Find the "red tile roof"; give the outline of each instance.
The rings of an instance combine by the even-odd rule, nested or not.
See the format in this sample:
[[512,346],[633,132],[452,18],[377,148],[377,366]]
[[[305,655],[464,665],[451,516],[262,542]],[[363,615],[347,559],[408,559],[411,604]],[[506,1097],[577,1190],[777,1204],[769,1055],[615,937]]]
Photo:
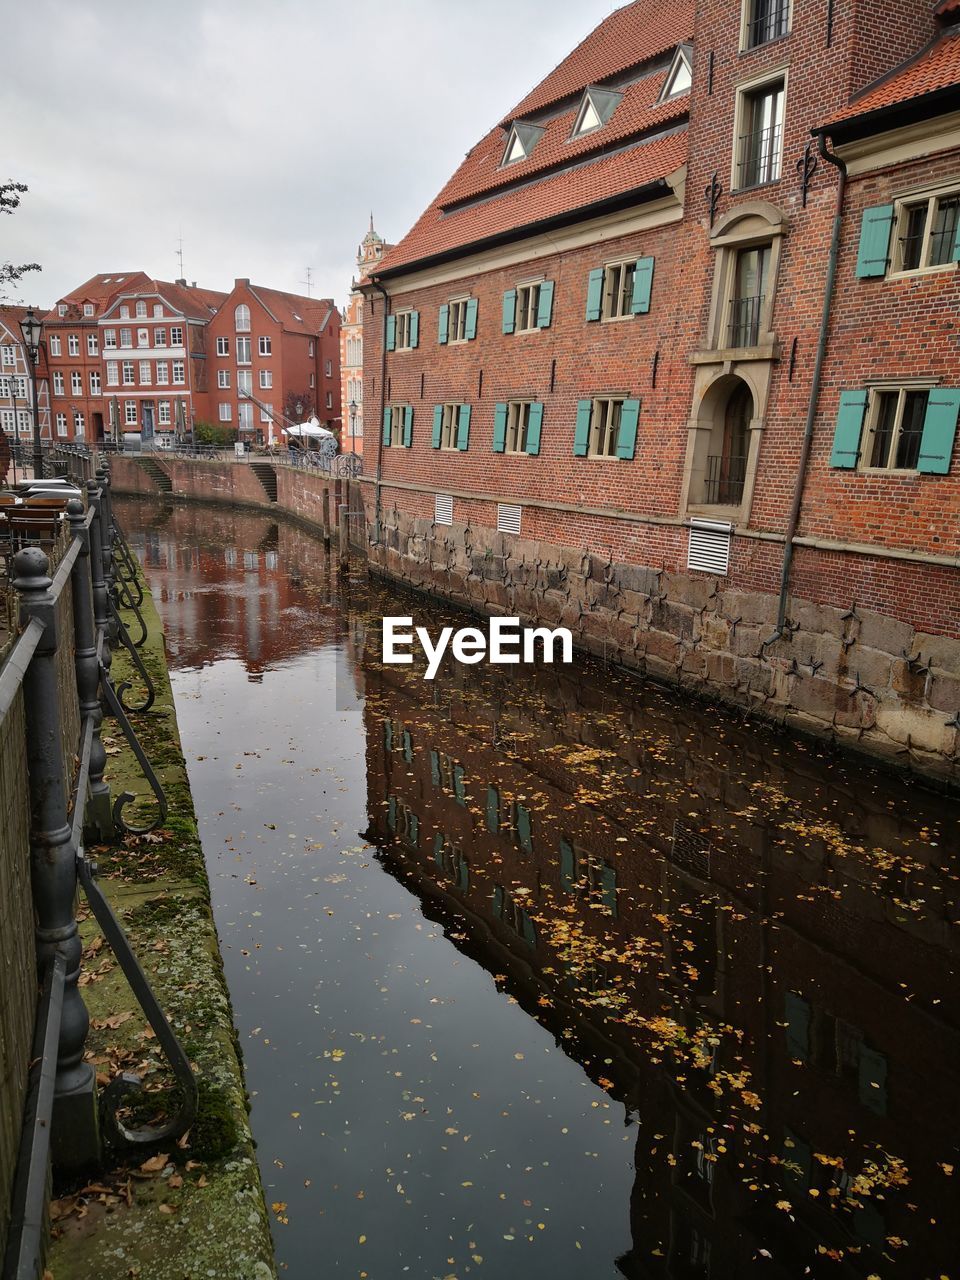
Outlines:
[[[665,64],[669,53],[692,38],[694,0],[677,0],[669,6],[657,0],[636,0],[612,13],[497,126],[474,148],[410,232],[369,273],[374,278],[410,264],[473,246],[490,238],[529,228],[531,235],[540,223],[666,179],[686,161],[686,133],[683,127],[689,110],[689,97],[683,96],[660,105],[657,100],[668,75],[663,64],[651,73],[645,65],[658,58]],[[636,68],[640,78],[622,87],[623,96],[605,125],[571,142],[570,137],[584,89]],[[501,165],[511,122],[522,119],[545,128],[527,158],[507,166]],[[551,118],[535,120],[538,112],[566,103]]]
[[507,118],[507,122],[523,118],[583,89],[587,85],[596,83],[667,52],[693,38],[694,0],[675,0],[671,3],[653,3],[649,0],[636,0],[617,10],[606,19],[529,94],[521,101]]
[[945,34],[929,47],[892,74],[875,83],[844,109],[831,117],[828,126],[852,119],[951,87],[960,87],[960,32],[954,30]]
[[611,145],[685,117],[690,107],[687,95],[657,106],[657,101],[667,78],[666,70],[628,85],[608,124],[571,142],[570,138],[579,110],[579,102],[549,122],[527,158],[502,167],[501,163],[508,136],[499,125],[469,153],[465,161],[438,197],[437,204],[444,208],[454,203],[493,189],[511,185],[524,178],[569,164],[591,153],[609,149]]
[[[185,285],[175,282],[151,281],[152,291],[160,294],[175,308],[187,317],[205,320],[210,320],[228,295],[224,292],[212,290],[192,285]],[[142,295],[145,290],[138,290]]]
[[335,306],[331,299],[311,298],[251,284],[250,291],[258,298],[277,321],[287,331],[316,335],[322,333]]
[[392,253],[386,257],[375,275],[476,243],[523,226],[535,233],[537,223],[643,187],[670,175],[686,162],[687,136],[683,129],[596,158],[514,190],[445,214],[437,204],[432,205]]
[[69,304],[79,305],[85,302],[93,303],[99,310],[121,291],[134,291],[150,283],[149,278],[141,271],[114,273],[101,273],[91,278],[83,284],[62,297],[60,301]]

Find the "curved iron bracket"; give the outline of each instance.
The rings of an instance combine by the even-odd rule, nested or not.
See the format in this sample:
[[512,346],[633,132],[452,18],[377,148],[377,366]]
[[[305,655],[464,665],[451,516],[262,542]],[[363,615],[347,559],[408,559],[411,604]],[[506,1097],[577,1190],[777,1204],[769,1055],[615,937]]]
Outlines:
[[126,626],[112,600],[109,605],[117,625],[119,640],[127,650],[147,691],[147,696],[142,705],[134,707],[127,705],[123,699],[124,693],[134,685],[129,681],[124,681],[116,687],[117,698],[125,711],[135,714],[145,712],[153,706],[156,694],[154,686]]
[[197,1082],[186,1054],[166,1018],[123,929],[96,880],[96,866],[82,853],[77,859],[79,879],[94,915],[123,972],[140,1007],[156,1035],[157,1040],[182,1092],[182,1102],[175,1115],[163,1124],[133,1128],[125,1124],[116,1113],[124,1098],[141,1090],[143,1082],[133,1073],[122,1073],[109,1084],[101,1096],[101,1120],[105,1137],[110,1146],[140,1149],[180,1138],[191,1128],[196,1119],[198,1100]]
[[114,822],[118,829],[133,835],[144,835],[154,830],[165,821],[168,809],[166,796],[129,720],[108,673],[101,662],[100,668],[101,688],[108,710],[118,721],[128,743],[133,751],[145,777],[158,803],[158,813],[149,825],[140,827],[129,824],[123,818],[122,810],[127,803],[138,798],[135,793],[124,791],[115,800],[112,812]]
[[[148,629],[139,608],[126,588],[126,584],[119,578],[115,578],[115,586],[118,606],[128,610],[134,614],[139,624],[141,633],[138,639],[131,642],[139,649],[145,643],[148,633]],[[119,620],[119,613],[114,615]]]

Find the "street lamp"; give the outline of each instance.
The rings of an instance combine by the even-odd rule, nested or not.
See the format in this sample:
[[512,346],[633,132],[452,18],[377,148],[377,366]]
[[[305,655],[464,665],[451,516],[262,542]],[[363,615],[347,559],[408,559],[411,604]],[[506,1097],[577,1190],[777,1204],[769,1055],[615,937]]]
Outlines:
[[34,445],[33,450],[33,459],[34,479],[43,478],[43,460],[38,407],[37,380],[37,366],[41,341],[42,323],[31,306],[27,310],[20,323],[24,346],[30,356],[30,369],[32,396]]
[[355,428],[358,406],[356,401],[352,399],[348,404],[350,423],[351,449],[351,454],[355,454]]

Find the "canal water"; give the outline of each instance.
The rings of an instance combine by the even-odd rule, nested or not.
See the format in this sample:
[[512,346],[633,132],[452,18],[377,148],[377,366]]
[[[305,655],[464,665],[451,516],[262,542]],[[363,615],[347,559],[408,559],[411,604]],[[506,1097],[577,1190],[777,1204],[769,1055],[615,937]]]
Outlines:
[[384,667],[379,660],[381,617],[412,614],[431,629],[456,618],[356,575],[341,583],[322,546],[298,528],[254,515],[127,501],[120,508],[165,623],[178,713],[252,1100],[252,1120],[282,1274],[294,1277],[539,1280],[838,1276],[960,1279],[958,888],[958,806],[910,784],[664,692],[590,661],[538,671],[448,666],[429,684],[421,667]]

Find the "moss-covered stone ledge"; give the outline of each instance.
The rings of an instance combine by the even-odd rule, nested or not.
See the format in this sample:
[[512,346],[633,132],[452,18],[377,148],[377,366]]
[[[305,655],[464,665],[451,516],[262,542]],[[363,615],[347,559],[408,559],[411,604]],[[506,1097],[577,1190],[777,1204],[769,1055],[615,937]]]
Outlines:
[[[163,784],[170,806],[165,826],[146,837],[124,839],[116,849],[96,849],[101,884],[123,924],[140,961],[196,1071],[200,1088],[199,1118],[184,1141],[122,1161],[55,1190],[51,1210],[52,1239],[46,1266],[53,1280],[268,1280],[276,1276],[269,1225],[249,1124],[239,1048],[211,910],[209,890],[166,665],[160,621],[145,586],[143,612],[150,634],[141,653],[158,694],[152,710],[132,717],[138,735]],[[120,1070],[134,1071],[143,1077],[147,1091],[134,1104],[146,1120],[170,1102],[169,1077],[155,1039],[93,917],[84,910],[81,928],[85,947],[82,991],[92,1020],[87,1052],[103,1085]],[[126,789],[148,797],[150,792],[117,725],[108,718],[103,731],[108,754],[108,779],[114,796]],[[131,701],[136,701],[140,686],[122,650],[114,658],[114,681],[132,680]],[[128,819],[140,823],[154,804],[152,797],[128,805]]]

